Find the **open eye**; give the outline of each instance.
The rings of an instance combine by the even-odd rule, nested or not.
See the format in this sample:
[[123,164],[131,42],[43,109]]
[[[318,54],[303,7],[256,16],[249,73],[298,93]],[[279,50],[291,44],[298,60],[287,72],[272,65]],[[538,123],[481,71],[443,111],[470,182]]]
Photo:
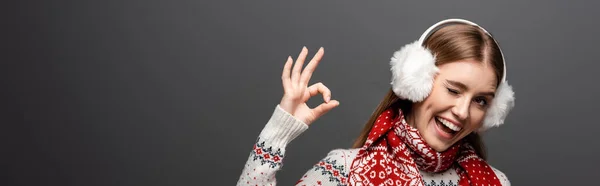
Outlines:
[[478,104],[483,107],[486,107],[488,104],[488,102],[486,98],[482,97],[478,97],[477,99],[476,97],[474,101]]

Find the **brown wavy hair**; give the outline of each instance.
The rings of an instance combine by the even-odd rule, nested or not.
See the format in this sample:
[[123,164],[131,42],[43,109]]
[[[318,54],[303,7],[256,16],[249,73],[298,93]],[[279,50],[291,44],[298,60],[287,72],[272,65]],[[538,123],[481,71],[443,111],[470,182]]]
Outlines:
[[[424,41],[424,47],[428,48],[435,56],[436,60],[436,65],[440,65],[461,60],[472,59],[486,63],[492,66],[495,72],[498,86],[501,80],[504,68],[502,55],[496,41],[477,26],[462,24],[454,24],[442,28],[436,31]],[[393,108],[393,110],[401,109],[404,113],[410,113],[411,109],[413,103],[409,101],[398,98],[390,88],[386,95],[376,108],[352,146],[354,148],[359,148],[363,146],[376,119],[381,113],[389,108]],[[484,144],[480,135],[474,132],[465,137],[468,142],[474,147],[476,152],[481,158],[486,159],[487,155]]]

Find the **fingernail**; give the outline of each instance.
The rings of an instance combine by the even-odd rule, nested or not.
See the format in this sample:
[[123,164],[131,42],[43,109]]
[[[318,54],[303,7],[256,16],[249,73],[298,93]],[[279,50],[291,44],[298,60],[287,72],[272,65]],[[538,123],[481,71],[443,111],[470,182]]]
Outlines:
[[324,101],[329,102],[330,101],[330,97],[329,96],[325,98],[327,99]]

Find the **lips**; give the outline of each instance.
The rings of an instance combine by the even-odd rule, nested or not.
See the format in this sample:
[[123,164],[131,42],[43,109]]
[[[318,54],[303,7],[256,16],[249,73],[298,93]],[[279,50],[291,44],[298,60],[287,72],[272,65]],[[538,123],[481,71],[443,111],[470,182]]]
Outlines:
[[442,137],[450,139],[454,137],[461,129],[462,131],[462,127],[453,122],[448,120],[441,117],[435,117],[436,128],[438,131],[438,132]]
[[441,117],[436,117],[437,122],[438,121],[446,127],[450,129],[455,132],[457,132],[463,129],[461,128],[463,127],[461,127],[453,122],[449,120],[445,119]]

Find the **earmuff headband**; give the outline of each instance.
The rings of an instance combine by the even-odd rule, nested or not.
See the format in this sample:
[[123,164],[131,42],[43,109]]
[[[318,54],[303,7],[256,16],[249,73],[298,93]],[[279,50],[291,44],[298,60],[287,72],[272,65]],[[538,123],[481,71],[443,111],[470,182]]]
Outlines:
[[498,47],[500,51],[501,57],[502,55],[502,60],[504,67],[502,79],[500,82],[504,82],[506,79],[506,72],[507,70],[504,56],[499,44],[498,43],[487,30],[475,23],[467,20],[461,19],[447,19],[439,22],[433,25],[426,30],[421,36],[418,41],[419,45],[423,45],[426,39],[430,36],[436,31],[448,25],[460,23],[466,24],[478,27],[491,37]]

